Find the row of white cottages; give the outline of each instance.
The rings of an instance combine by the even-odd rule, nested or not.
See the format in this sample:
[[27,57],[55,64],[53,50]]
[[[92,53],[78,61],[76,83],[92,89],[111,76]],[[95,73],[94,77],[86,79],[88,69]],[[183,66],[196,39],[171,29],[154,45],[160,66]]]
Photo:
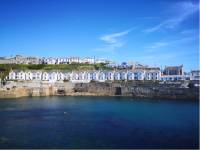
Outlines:
[[92,64],[104,63],[108,62],[108,61],[102,58],[103,59],[97,59],[89,57],[82,58],[78,57],[70,57],[56,58],[50,57],[48,58],[44,58],[40,59],[40,63],[43,64],[66,64],[77,63]]
[[160,80],[161,78],[161,72],[158,70],[153,71],[153,70],[148,71],[140,70],[137,70],[133,71],[88,71],[76,72],[74,71],[70,72],[50,71],[52,72],[40,71],[12,71],[10,72],[8,78],[7,76],[7,80],[37,80],[53,82],[60,81],[68,80],[74,82],[89,82],[93,80],[96,81],[103,82],[107,80],[154,80]]

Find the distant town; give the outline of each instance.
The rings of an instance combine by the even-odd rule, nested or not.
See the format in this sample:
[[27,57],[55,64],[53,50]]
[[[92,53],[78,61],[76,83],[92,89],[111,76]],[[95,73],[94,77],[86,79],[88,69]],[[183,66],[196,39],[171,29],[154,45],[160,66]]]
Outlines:
[[46,58],[46,57],[39,58],[39,57],[28,56],[16,55],[17,56],[5,57],[0,57],[0,64],[63,64],[80,63],[92,64],[97,63],[106,63],[110,62],[105,59],[97,59],[89,57],[82,58],[78,57],[61,57],[57,58],[51,57]]
[[152,66],[146,65],[136,62],[123,62],[119,64],[114,62],[110,60],[87,57],[83,58],[77,57],[63,57],[57,58],[49,57],[47,58],[43,57],[41,58],[29,56],[31,57],[17,55],[13,57],[0,57],[0,64],[16,64],[37,65],[41,64],[45,65],[76,64],[92,64],[90,65],[99,64],[103,64],[106,68],[110,68],[107,70],[100,69],[76,70],[68,71],[56,69],[52,70],[18,70],[20,69],[14,70],[10,70],[8,75],[6,76],[6,80],[17,80],[21,81],[26,80],[35,80],[53,82],[60,81],[83,82],[87,82],[96,81],[101,82],[117,80],[122,80],[126,81],[133,80],[148,80],[169,81],[192,80],[196,80],[200,81],[200,70],[192,70],[189,72],[184,72],[183,65],[175,66],[165,66],[164,70],[159,67]]

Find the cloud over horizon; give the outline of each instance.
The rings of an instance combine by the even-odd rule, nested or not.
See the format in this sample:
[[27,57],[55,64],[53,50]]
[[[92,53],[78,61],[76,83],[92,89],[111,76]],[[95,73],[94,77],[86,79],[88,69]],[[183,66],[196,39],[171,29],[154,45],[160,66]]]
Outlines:
[[124,31],[111,34],[105,35],[101,37],[100,36],[100,40],[107,42],[105,43],[113,44],[118,42],[118,38],[119,38],[126,35],[133,30],[132,28]]
[[114,33],[101,36],[99,39],[105,43],[104,46],[100,47],[101,48],[96,48],[95,51],[113,52],[114,52],[115,49],[118,48],[122,47],[125,43],[121,41],[121,39],[120,38],[130,33],[133,29],[134,28],[130,28],[130,29],[120,32],[118,32]]
[[165,29],[172,29],[174,28],[193,14],[197,12],[198,12],[199,8],[198,3],[197,4],[193,3],[190,1],[182,1],[184,2],[179,2],[174,5],[172,9],[174,12],[174,10],[178,10],[174,16],[163,21],[153,27],[146,29],[143,31],[149,33],[157,31],[164,28]]

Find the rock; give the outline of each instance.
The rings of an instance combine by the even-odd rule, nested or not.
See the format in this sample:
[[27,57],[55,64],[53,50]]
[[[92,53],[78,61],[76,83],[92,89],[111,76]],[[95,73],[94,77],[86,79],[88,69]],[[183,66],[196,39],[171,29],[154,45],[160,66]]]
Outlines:
[[[134,81],[124,82],[120,81],[114,82],[102,82],[80,83],[63,82],[61,83],[53,83],[34,81],[25,81],[23,82],[10,82],[4,86],[0,88],[0,98],[15,98],[31,96],[46,96],[63,95],[68,96],[66,95],[73,96],[131,96],[137,98],[156,98],[179,99],[194,99],[198,100],[199,96],[199,88],[194,86],[186,86],[192,84],[185,83],[173,82],[169,83],[144,81]],[[191,83],[194,84],[196,83]]]

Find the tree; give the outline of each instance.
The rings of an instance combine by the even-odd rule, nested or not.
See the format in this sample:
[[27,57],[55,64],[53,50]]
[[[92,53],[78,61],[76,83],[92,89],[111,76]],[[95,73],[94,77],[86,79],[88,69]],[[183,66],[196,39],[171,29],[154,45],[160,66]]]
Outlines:
[[9,73],[12,69],[9,67],[7,68],[3,71],[0,73],[1,83],[1,84],[5,84],[6,80],[6,78],[9,74]]

